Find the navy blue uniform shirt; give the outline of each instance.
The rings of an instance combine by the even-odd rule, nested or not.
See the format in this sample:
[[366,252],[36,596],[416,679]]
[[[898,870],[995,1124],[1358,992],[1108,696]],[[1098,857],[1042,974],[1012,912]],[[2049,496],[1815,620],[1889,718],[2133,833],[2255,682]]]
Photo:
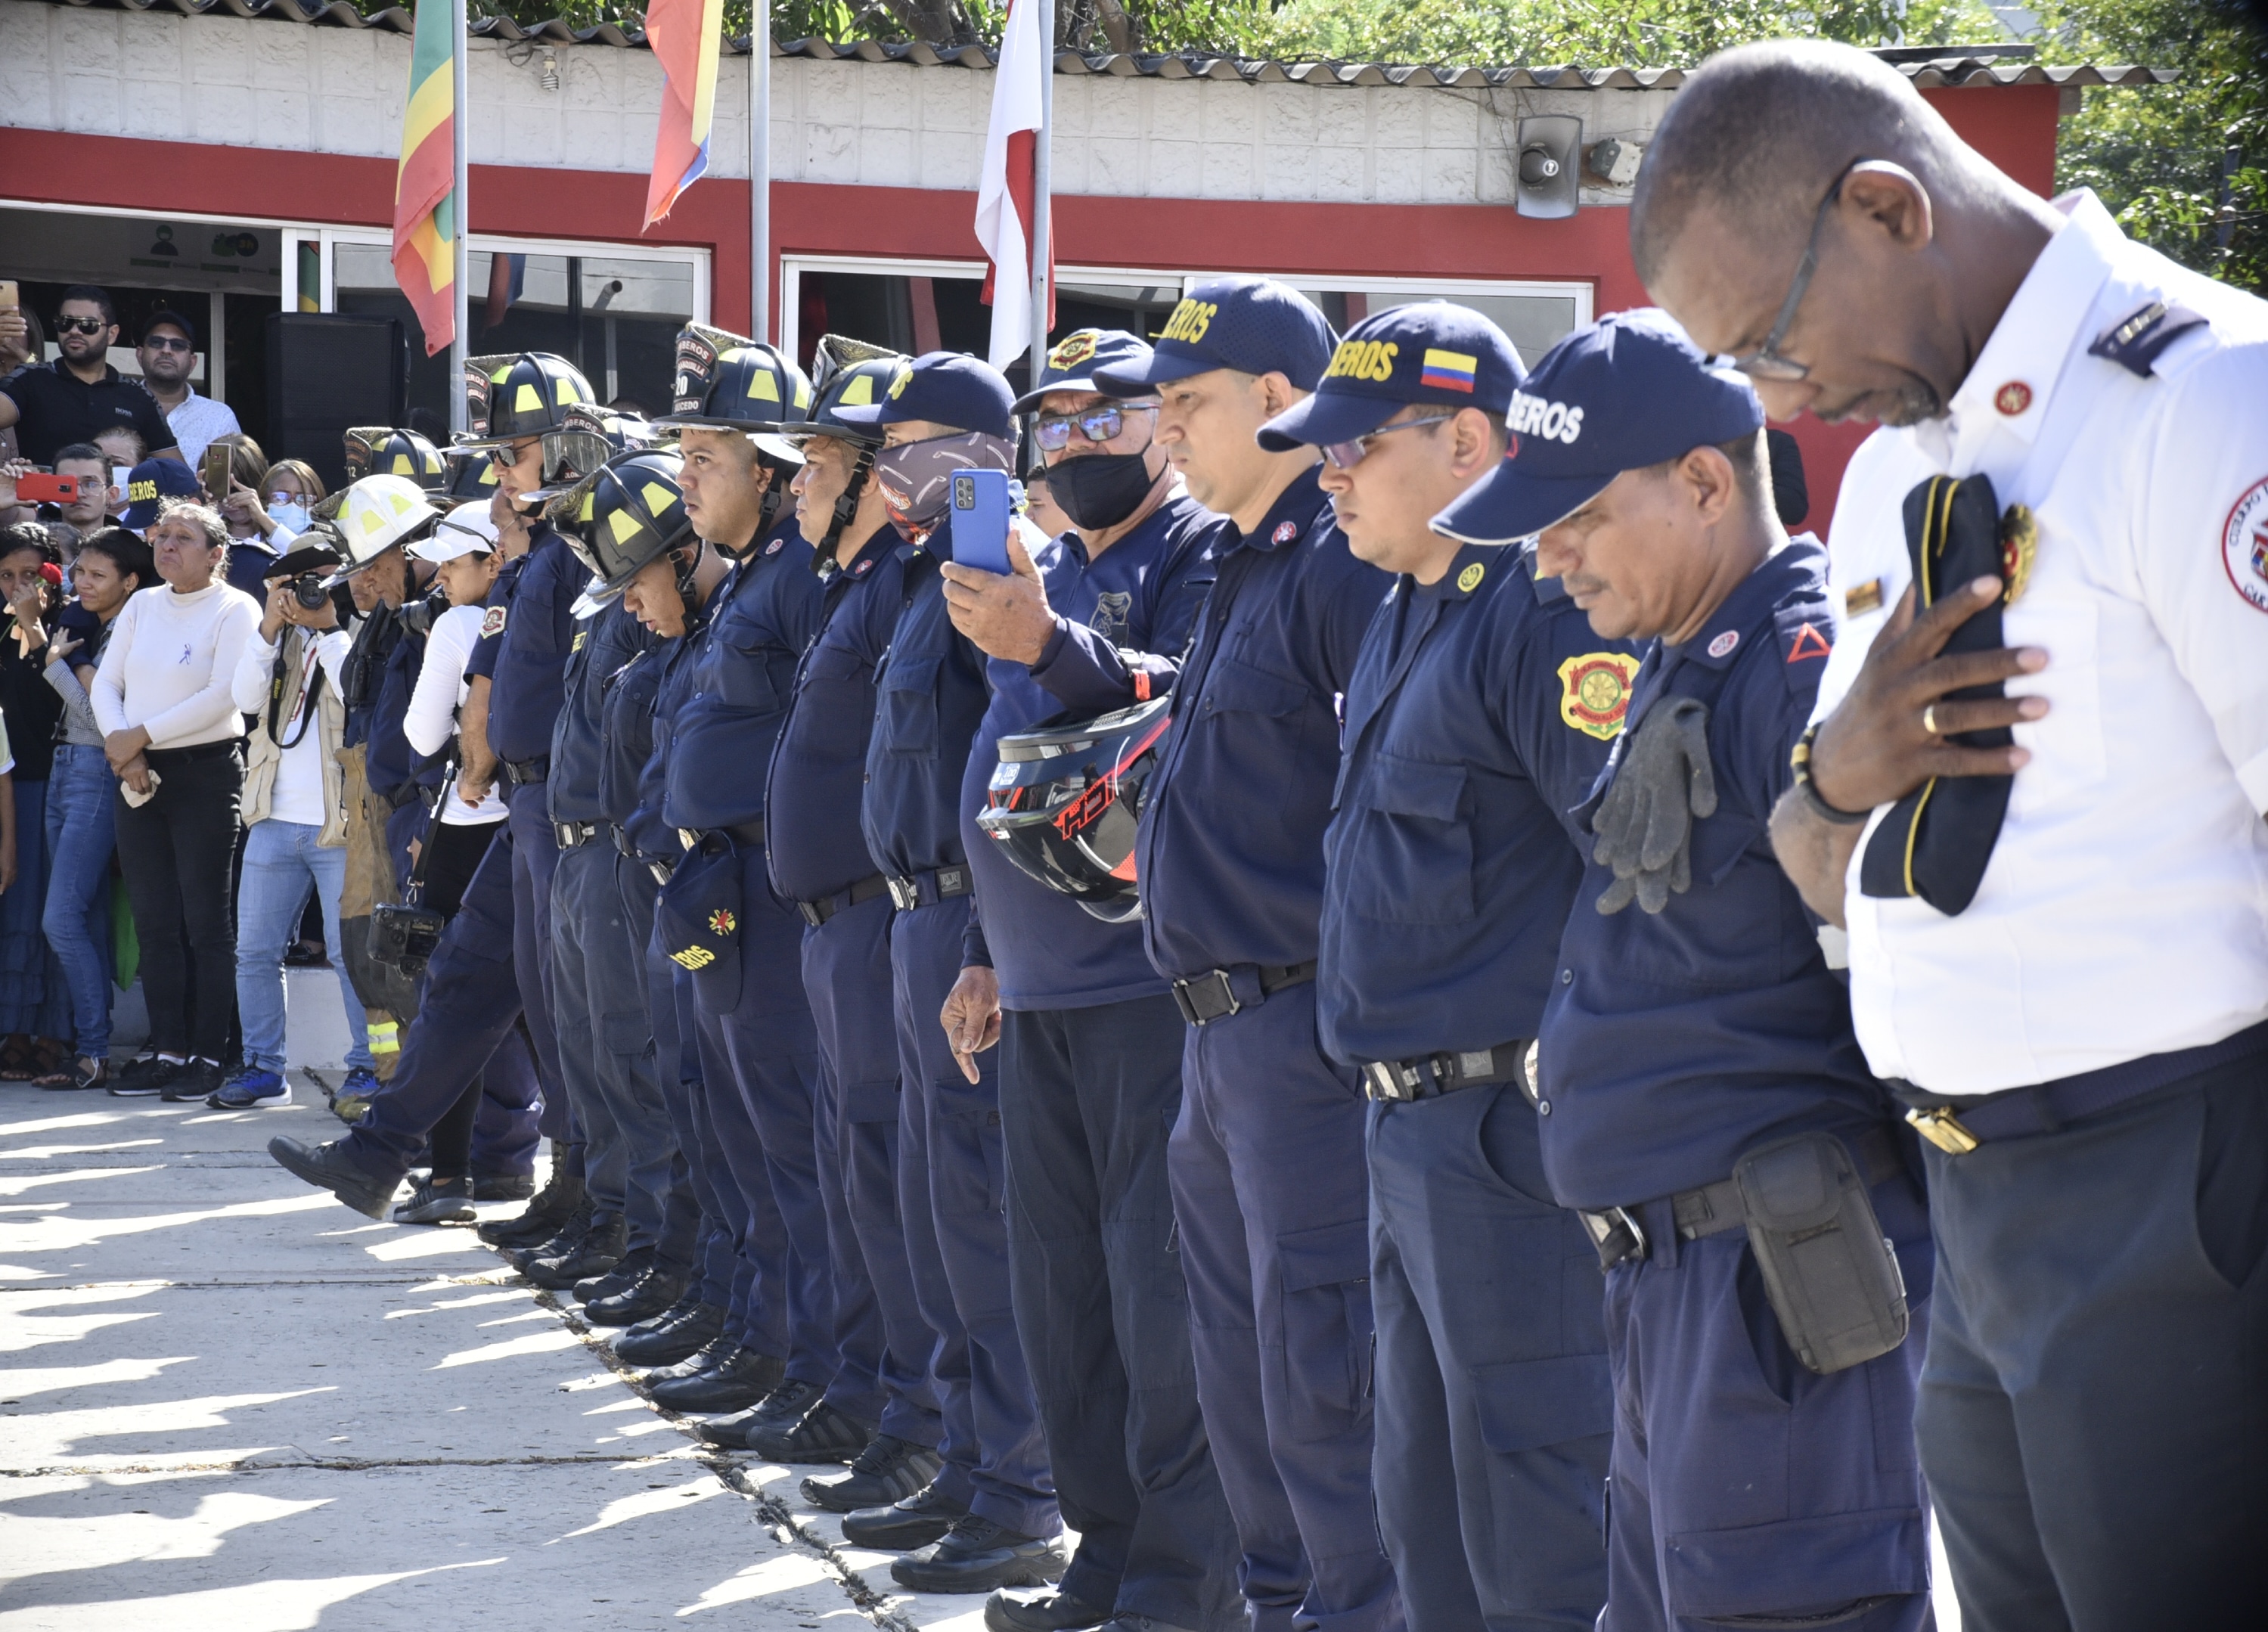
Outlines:
[[600,806],[601,818],[623,831],[632,849],[649,849],[659,855],[671,854],[675,842],[661,820],[659,802],[649,811],[642,802],[642,784],[646,768],[653,756],[655,702],[670,660],[684,645],[683,636],[665,640],[658,638],[613,676],[606,687],[601,709]]
[[1146,790],[1137,848],[1146,948],[1156,968],[1172,979],[1243,965],[1292,966],[1316,958],[1323,878],[1322,837],[1340,759],[1336,699],[1351,681],[1365,633],[1391,581],[1388,575],[1353,556],[1311,468],[1299,475],[1252,533],[1222,539],[1214,587],[1175,688],[1174,722]]
[[791,519],[726,576],[714,590],[689,683],[670,729],[675,745],[664,815],[669,825],[699,832],[763,820],[767,769],[792,689],[798,660],[817,632],[825,591],[811,568],[814,548],[799,535]]
[[1184,495],[1176,495],[1091,562],[1075,532],[1052,540],[1033,557],[1060,625],[1039,665],[989,659],[992,696],[969,754],[961,789],[961,837],[977,889],[963,961],[995,967],[1004,1007],[1028,1011],[1086,1007],[1159,994],[1165,985],[1149,962],[1138,925],[1104,923],[1015,868],[975,823],[985,805],[1000,739],[1058,717],[1087,717],[1125,707],[1170,687],[1213,576],[1212,547],[1228,524]]
[[555,823],[597,821],[605,817],[600,788],[604,773],[603,716],[607,687],[626,665],[654,643],[653,634],[616,599],[575,625],[564,673],[564,703],[556,719],[549,747],[550,765],[546,788],[548,814]]
[[670,777],[676,754],[675,734],[688,709],[709,627],[708,615],[735,581],[728,573],[700,614],[688,621],[686,635],[654,655],[659,661],[650,717],[650,750],[637,781],[637,812],[623,827],[637,853],[644,859],[679,861],[685,852],[675,825],[667,820],[666,812]]
[[960,817],[962,790],[972,740],[990,701],[983,654],[952,625],[938,563],[951,555],[949,522],[918,551],[908,545],[899,551],[901,613],[879,679],[879,705],[866,761],[861,824],[876,869],[902,878],[966,861]]
[[876,709],[876,673],[902,607],[902,539],[893,526],[878,529],[826,585],[821,629],[797,667],[786,715],[771,758],[767,789],[767,847],[772,887],[787,902],[813,901],[843,892],[877,872],[860,825],[867,751]]
[[504,614],[501,629],[484,634],[468,665],[468,675],[488,673],[491,680],[487,730],[490,748],[503,761],[519,764],[548,754],[555,724],[564,702],[564,673],[575,628],[573,606],[590,575],[564,540],[547,525],[538,523],[532,548],[515,562],[507,564],[489,599],[490,612],[483,630],[496,624],[498,608]]
[[[1757,568],[1689,643],[1652,647],[1636,678],[1621,742],[1626,743],[1661,698],[1692,697],[1705,702],[1718,809],[1691,828],[1691,886],[1653,915],[1633,904],[1610,917],[1594,910],[1613,874],[1588,863],[1571,915],[1541,1035],[1540,1085],[1553,1111],[1542,1123],[1545,1170],[1562,1204],[1594,1209],[1644,1202],[1727,1178],[1742,1152],[1771,1138],[1816,1128],[1850,1128],[1883,1117],[1889,1103],[1866,1066],[1853,1035],[1845,989],[1826,966],[1812,921],[1775,857],[1766,826],[1774,802],[1790,783],[1788,754],[1806,726],[1835,630],[1822,548],[1806,535]],[[1620,765],[1620,744],[1578,819],[1584,824]]]
[[405,629],[387,655],[375,701],[365,719],[365,776],[372,789],[388,798],[413,783],[422,786],[438,786],[442,761],[420,756],[408,741],[404,727],[409,704],[423,665],[426,642],[423,636]]
[[1484,1048],[1535,1037],[1585,856],[1567,813],[1587,796],[1606,761],[1638,660],[1634,644],[1602,640],[1555,580],[1535,578],[1534,551],[1467,546],[1434,584],[1401,577],[1373,620],[1345,697],[1344,751],[1329,833],[1318,985],[1319,1032],[1326,1051],[1349,1064]]

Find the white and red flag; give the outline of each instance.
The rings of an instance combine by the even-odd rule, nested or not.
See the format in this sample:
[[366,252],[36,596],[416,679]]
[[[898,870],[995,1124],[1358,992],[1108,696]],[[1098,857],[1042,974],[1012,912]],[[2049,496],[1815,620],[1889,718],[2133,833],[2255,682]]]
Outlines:
[[[1028,349],[1032,339],[1032,241],[1035,204],[1037,144],[1042,131],[1043,75],[1051,70],[1051,51],[1042,35],[1042,6],[1035,0],[1010,0],[998,66],[989,128],[980,175],[975,230],[990,261],[981,298],[993,308],[987,360],[1002,368]],[[1053,245],[1051,232],[1047,284],[1050,320],[1054,313]]]

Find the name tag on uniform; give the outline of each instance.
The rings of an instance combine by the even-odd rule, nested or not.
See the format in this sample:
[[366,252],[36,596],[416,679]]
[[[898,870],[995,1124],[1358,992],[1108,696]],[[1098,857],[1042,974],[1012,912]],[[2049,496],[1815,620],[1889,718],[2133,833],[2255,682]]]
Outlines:
[[1880,609],[1883,600],[1882,580],[1878,577],[1850,588],[1845,595],[1845,614],[1846,617],[1857,617]]

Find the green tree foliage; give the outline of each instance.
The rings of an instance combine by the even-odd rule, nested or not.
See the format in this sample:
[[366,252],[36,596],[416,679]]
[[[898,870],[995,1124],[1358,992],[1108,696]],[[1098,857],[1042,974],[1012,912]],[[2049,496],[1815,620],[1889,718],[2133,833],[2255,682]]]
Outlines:
[[[2008,32],[1980,0],[1057,0],[1058,42],[1073,49],[1217,53],[1241,56],[1469,64],[1692,66],[1713,52],[1752,40],[1793,35],[1832,39],[1859,46],[2007,43]],[[2178,71],[2169,86],[2088,90],[2059,135],[2058,184],[2095,187],[2130,232],[2187,263],[2252,289],[2268,289],[2268,43],[2241,18],[2237,0],[2030,0],[2038,31],[2029,37],[2043,62],[2146,64]],[[998,44],[1006,0],[773,0],[773,37]],[[471,0],[476,15],[508,15],[526,26],[556,17],[577,27],[639,25],[644,6],[634,0]],[[725,0],[725,30],[737,37],[748,32],[749,0]]]

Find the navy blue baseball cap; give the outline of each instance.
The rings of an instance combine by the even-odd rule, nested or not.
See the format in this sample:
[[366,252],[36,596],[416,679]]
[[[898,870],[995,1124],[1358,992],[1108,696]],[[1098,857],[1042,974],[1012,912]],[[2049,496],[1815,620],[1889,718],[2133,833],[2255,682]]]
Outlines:
[[1122,398],[1146,395],[1159,385],[1226,367],[1256,375],[1279,371],[1300,390],[1314,390],[1332,357],[1336,337],[1319,311],[1289,285],[1267,277],[1239,276],[1211,280],[1191,288],[1168,317],[1145,365],[1098,368],[1093,376],[1096,388]]
[[1037,386],[1015,401],[1012,410],[1019,415],[1034,411],[1049,392],[1103,393],[1106,388],[1095,381],[1097,372],[1108,368],[1130,374],[1147,366],[1152,349],[1132,333],[1114,329],[1082,328],[1063,337],[1047,352]]
[[1013,391],[999,371],[967,354],[939,350],[902,363],[880,401],[836,408],[836,416],[847,423],[880,426],[908,421],[931,421],[964,431],[983,432],[1004,437],[1012,437]]
[[203,491],[198,474],[181,460],[152,457],[132,467],[126,484],[129,503],[122,518],[125,527],[137,533],[145,532],[158,518],[162,502],[168,498],[197,498]]
[[1256,440],[1270,452],[1287,452],[1300,445],[1322,445],[1351,441],[1375,430],[1404,406],[1426,403],[1506,415],[1526,373],[1509,340],[1495,324],[1470,309],[1438,300],[1393,307],[1364,320],[1339,343],[1315,391],[1259,429]]
[[1512,400],[1507,452],[1496,468],[1432,519],[1432,530],[1464,543],[1506,545],[1543,531],[1596,496],[1622,473],[1677,459],[1697,446],[1727,443],[1761,429],[1766,416],[1747,379],[1731,369],[1715,368],[1667,312],[1650,308],[1615,313],[1568,336],[1549,351]]

